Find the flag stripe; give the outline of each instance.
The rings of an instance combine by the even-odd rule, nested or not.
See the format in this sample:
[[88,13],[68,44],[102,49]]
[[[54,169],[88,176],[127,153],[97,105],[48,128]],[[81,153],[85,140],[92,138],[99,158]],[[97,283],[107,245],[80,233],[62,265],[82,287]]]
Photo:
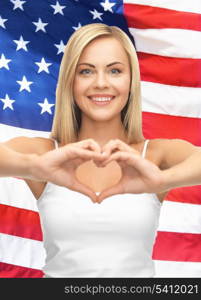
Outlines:
[[33,269],[20,266],[18,266],[11,264],[4,263],[0,262],[0,278],[39,278],[43,277],[44,273],[40,270]]
[[201,232],[201,221],[200,217],[201,211],[201,205],[195,204],[190,204],[177,202],[173,202],[166,200],[163,203],[161,210],[159,226],[158,225],[158,230],[162,232],[174,232],[185,233],[200,234]]
[[124,5],[131,4],[147,5],[150,7],[157,7],[171,9],[173,10],[190,12],[199,13],[201,14],[201,9],[200,0],[193,0],[193,2],[188,0],[177,1],[173,0],[165,0],[167,1],[161,0],[124,0]]
[[0,232],[3,233],[21,237],[26,238],[42,241],[42,233],[40,223],[39,215],[38,213],[33,211],[20,208],[17,208],[12,206],[0,204]]
[[160,247],[158,247],[154,248],[153,253],[153,259],[157,258],[159,260],[177,261],[181,261],[186,262],[184,261],[197,262],[201,262],[201,244],[200,242],[201,238],[201,234],[183,233],[162,232],[158,231],[156,242],[160,243]]
[[[201,59],[180,58],[176,58],[157,55],[150,54],[146,53],[139,52],[137,53],[138,57],[140,66],[141,79],[144,81],[156,82],[158,83],[172,85],[176,86],[191,87],[201,87]],[[191,72],[188,72],[190,68]],[[200,101],[201,104],[201,98]]]
[[38,208],[36,204],[36,200],[31,191],[27,185],[24,181],[16,178],[11,177],[9,178],[0,178],[1,202],[0,200],[1,205],[2,204],[8,205],[20,208],[29,210],[36,211],[38,212]]
[[[200,273],[201,263],[199,262],[186,262],[188,261],[183,262],[169,261],[155,260],[154,263],[156,271],[156,277],[163,277],[167,278],[168,277],[172,278],[176,277],[180,278],[187,277],[187,278],[192,277],[197,278],[201,277],[201,271]],[[170,250],[173,251],[173,249]]]
[[8,140],[17,136],[35,137],[42,137],[46,138],[49,136],[50,132],[46,131],[43,131],[31,130],[19,127],[12,126],[0,123],[0,127],[1,137],[0,141],[3,142]]
[[201,205],[201,196],[200,198],[201,192],[201,185],[197,185],[195,186],[178,188],[171,190],[166,197],[167,200],[170,201],[193,204],[197,204]]
[[125,4],[124,9],[125,15],[126,13],[128,26],[140,29],[153,28],[158,28],[156,29],[165,28],[190,29],[191,30],[201,30],[201,15],[193,13],[185,12],[179,12],[176,10],[171,10],[163,8],[153,7],[145,5],[131,4]]
[[[197,118],[189,118],[178,116],[171,116],[163,114],[152,113],[148,112],[143,112],[143,132],[147,139],[156,138],[165,138],[172,139],[177,138],[186,140],[190,142],[195,145],[200,146],[201,144],[201,134],[200,136],[201,128],[201,119]],[[161,134],[161,127],[163,132]]]
[[175,86],[156,83],[145,81],[141,81],[142,90],[141,95],[142,93],[142,108],[143,112],[150,112],[159,114],[163,114],[176,116],[180,116],[191,118],[196,118],[201,119],[201,88],[196,88],[181,87]]
[[2,233],[0,233],[0,241],[1,247],[0,251],[1,255],[1,262],[14,265],[40,270],[42,270],[44,263],[46,255],[42,242],[31,239],[23,238]]
[[138,52],[144,52],[164,56],[176,57],[191,58],[196,58],[201,59],[201,43],[197,42],[201,40],[201,32],[189,30],[173,29],[143,29],[129,28],[129,29],[135,40],[136,48]]

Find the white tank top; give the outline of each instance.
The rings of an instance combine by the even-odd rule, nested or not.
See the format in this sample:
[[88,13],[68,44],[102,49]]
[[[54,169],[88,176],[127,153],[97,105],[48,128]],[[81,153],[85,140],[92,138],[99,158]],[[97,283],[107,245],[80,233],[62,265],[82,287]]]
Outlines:
[[[154,277],[154,263],[152,260],[152,250],[157,230],[161,203],[155,194],[122,194],[112,196],[106,199],[101,204],[93,203],[86,195],[47,182],[45,189],[37,202],[40,214],[44,245],[46,252],[46,260],[43,270],[46,277],[150,277]],[[145,156],[148,140],[146,140],[142,154],[144,158]]]

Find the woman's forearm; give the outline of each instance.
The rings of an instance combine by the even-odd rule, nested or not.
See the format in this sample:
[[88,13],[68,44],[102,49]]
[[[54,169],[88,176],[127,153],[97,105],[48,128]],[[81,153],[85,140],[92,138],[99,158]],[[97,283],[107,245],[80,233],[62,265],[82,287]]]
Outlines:
[[180,187],[197,185],[201,185],[201,150],[199,150],[193,154],[187,158],[187,159],[180,163],[170,168],[163,171],[163,173],[165,184],[165,190],[168,190],[174,188]]
[[29,178],[30,174],[31,165],[32,159],[32,155],[19,153],[14,151],[3,145],[0,145],[0,177],[4,177],[17,176],[25,178]]

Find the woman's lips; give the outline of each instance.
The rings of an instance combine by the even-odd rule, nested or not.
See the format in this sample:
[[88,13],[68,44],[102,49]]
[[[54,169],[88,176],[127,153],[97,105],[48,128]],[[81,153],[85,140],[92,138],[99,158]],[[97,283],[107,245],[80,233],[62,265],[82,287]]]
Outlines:
[[87,97],[89,98],[91,102],[99,106],[107,105],[110,104],[115,97],[116,96],[91,96]]

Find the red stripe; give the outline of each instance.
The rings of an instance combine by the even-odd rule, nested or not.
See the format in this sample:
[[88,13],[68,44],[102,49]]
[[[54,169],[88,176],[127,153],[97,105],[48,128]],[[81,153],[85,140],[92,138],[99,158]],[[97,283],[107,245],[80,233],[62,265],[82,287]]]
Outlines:
[[137,54],[139,61],[141,77],[141,80],[146,81],[177,86],[192,87],[201,87],[201,59],[181,58],[163,56],[139,52]]
[[0,262],[0,278],[39,278],[43,277],[44,273],[40,270],[23,267],[5,263]]
[[187,187],[177,188],[172,190],[166,195],[166,199],[169,201],[186,203],[193,204],[201,204],[201,185],[197,185],[195,186],[191,186]]
[[144,135],[147,139],[158,138],[168,138],[172,139],[174,138],[183,139],[188,141],[197,146],[201,146],[201,119],[197,118],[184,117],[153,113],[147,112],[142,112],[143,125],[143,131]]
[[16,236],[20,236],[20,237],[42,241],[42,233],[40,223],[39,214],[36,212],[30,210],[19,208],[14,207],[7,205],[0,204],[0,232],[3,233]]
[[193,30],[200,31],[201,29],[201,14],[198,14],[189,12],[185,12],[174,10],[163,8],[149,6],[145,5],[131,4],[124,3],[124,14],[127,20],[128,27],[138,28],[140,29],[155,28],[159,29],[164,28],[172,28]]
[[195,262],[201,262],[201,234],[183,233],[167,232],[163,232],[159,231],[157,235],[155,244],[153,250],[153,259],[158,260],[172,261]]

